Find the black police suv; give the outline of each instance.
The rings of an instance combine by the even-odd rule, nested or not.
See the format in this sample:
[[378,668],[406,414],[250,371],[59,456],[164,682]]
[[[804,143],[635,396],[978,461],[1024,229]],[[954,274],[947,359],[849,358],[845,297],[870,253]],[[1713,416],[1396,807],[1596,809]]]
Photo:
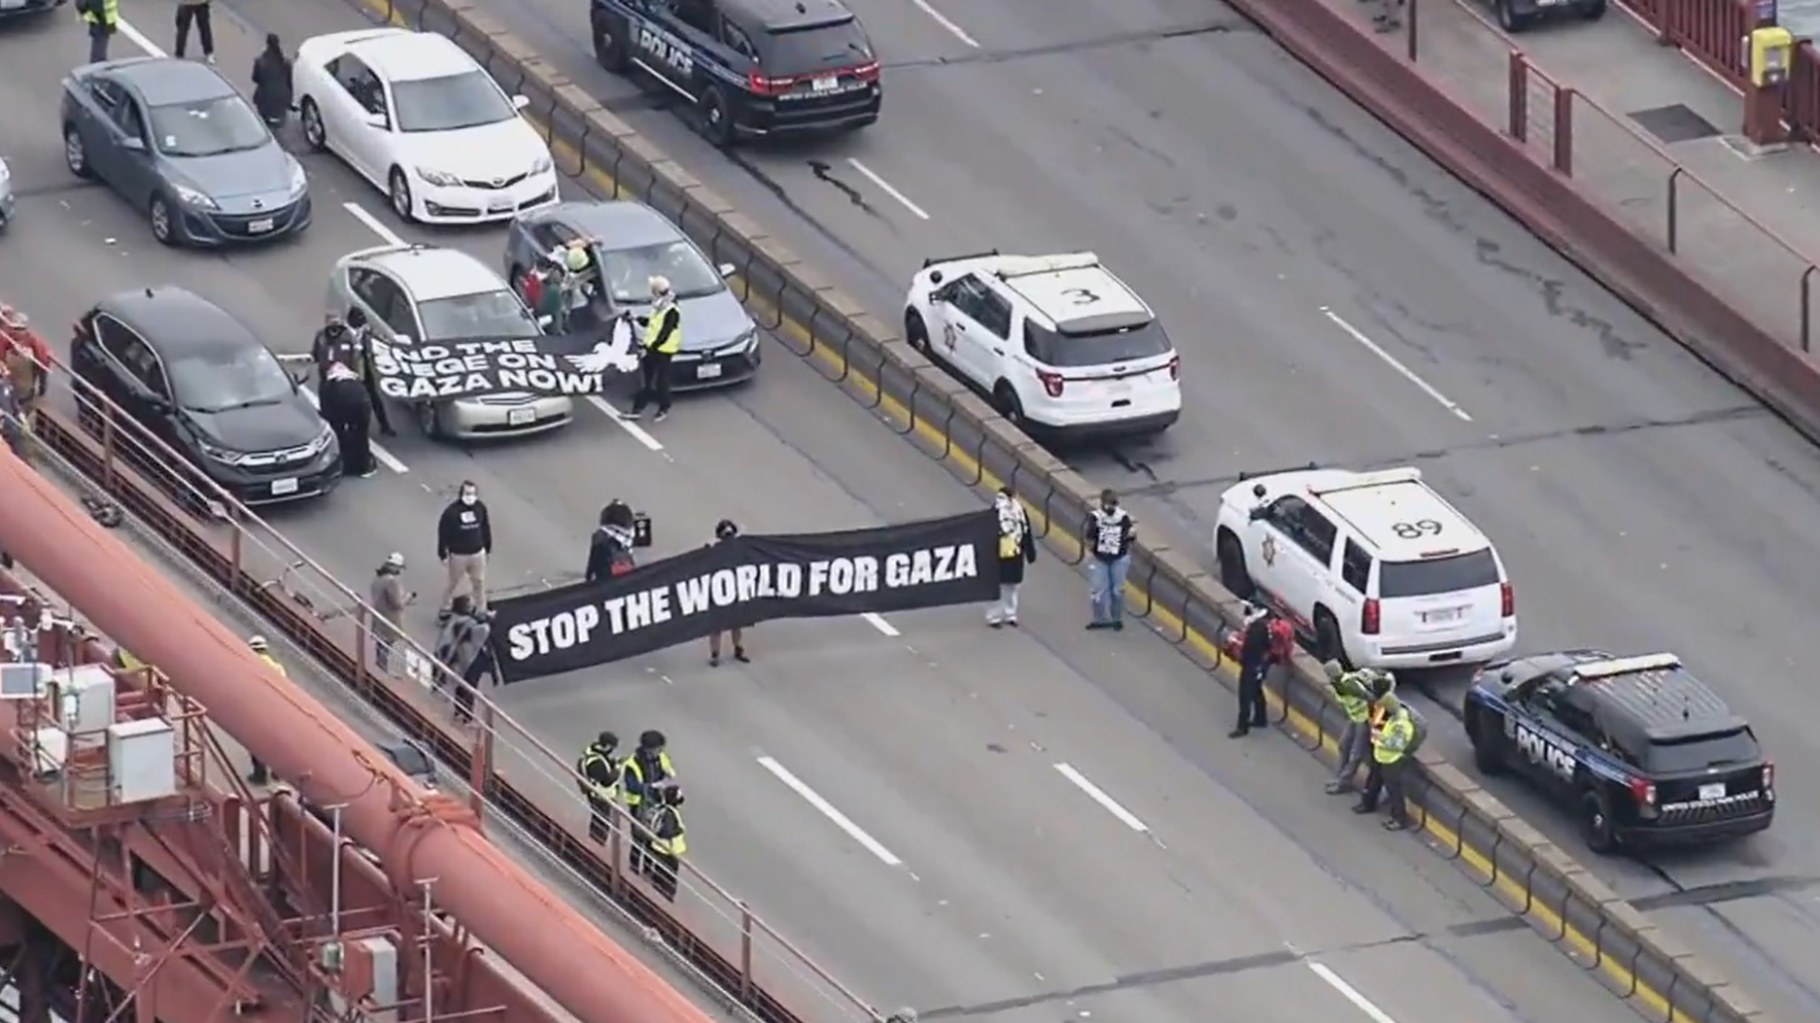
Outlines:
[[[343,470],[338,442],[316,408],[269,349],[240,321],[200,296],[178,287],[126,292],[103,299],[75,323],[70,359],[75,373],[188,463],[188,469],[211,481],[244,505],[259,505],[293,501],[328,493],[340,480]],[[213,499],[179,468],[161,459],[155,445],[147,445],[140,469],[172,490],[175,497],[196,509]],[[99,434],[104,428],[102,404],[78,396],[78,417],[83,428]]]
[[1480,670],[1466,696],[1464,719],[1479,770],[1489,776],[1514,770],[1577,813],[1582,836],[1593,851],[1606,855],[1624,847],[1696,844],[1748,835],[1770,827],[1775,805],[1773,764],[1764,756],[1749,725],[1669,653],[1619,658],[1599,651],[1577,650],[1493,662]]
[[860,129],[877,121],[881,106],[880,66],[862,24],[839,0],[590,0],[594,51],[602,68],[620,75],[638,67],[687,101],[703,135],[723,148],[742,138]]

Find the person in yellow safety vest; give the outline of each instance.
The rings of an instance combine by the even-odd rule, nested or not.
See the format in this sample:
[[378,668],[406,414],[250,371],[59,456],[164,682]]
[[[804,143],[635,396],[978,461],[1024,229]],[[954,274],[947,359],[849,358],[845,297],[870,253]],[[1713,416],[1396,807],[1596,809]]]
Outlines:
[[1325,789],[1330,794],[1348,793],[1355,789],[1358,771],[1370,750],[1370,731],[1382,718],[1382,697],[1395,690],[1395,678],[1391,672],[1368,669],[1346,671],[1338,661],[1330,660],[1323,665],[1329,685],[1349,722],[1339,741],[1337,770]]
[[597,843],[604,845],[611,831],[614,805],[621,798],[624,769],[622,763],[615,755],[619,742],[618,737],[610,731],[602,731],[583,751],[577,765],[581,791],[590,808],[589,838]]
[[623,782],[625,805],[641,827],[635,829],[630,857],[630,869],[635,873],[643,873],[651,834],[651,820],[663,790],[676,784],[675,772],[667,751],[667,741],[662,732],[647,729],[641,734],[638,747],[624,765]]
[[677,892],[681,859],[687,853],[686,828],[679,808],[684,800],[682,790],[672,783],[662,791],[661,801],[652,815],[650,824],[651,832],[647,874],[655,888],[668,900],[674,902]]
[[[288,672],[269,650],[269,643],[263,635],[253,635],[247,640],[248,646],[262,661],[280,676],[288,678]],[[251,756],[252,768],[247,777],[248,782],[257,785],[269,784],[271,780],[270,773],[266,765],[255,756]]]
[[1416,720],[1394,695],[1386,694],[1381,701],[1384,707],[1384,718],[1371,732],[1372,760],[1366,787],[1358,804],[1353,808],[1355,813],[1366,814],[1375,812],[1381,794],[1389,798],[1388,817],[1383,826],[1389,831],[1401,831],[1409,827],[1404,781],[1408,765],[1408,755],[1418,743]]
[[634,398],[634,403],[626,418],[637,419],[652,401],[657,403],[656,422],[665,419],[671,407],[672,363],[682,344],[681,311],[676,301],[671,282],[664,276],[652,276],[649,280],[652,308],[647,319],[641,343],[641,385]]
[[89,37],[89,63],[96,63],[108,60],[108,50],[111,39],[118,29],[120,21],[118,0],[77,0],[76,8],[86,26]]

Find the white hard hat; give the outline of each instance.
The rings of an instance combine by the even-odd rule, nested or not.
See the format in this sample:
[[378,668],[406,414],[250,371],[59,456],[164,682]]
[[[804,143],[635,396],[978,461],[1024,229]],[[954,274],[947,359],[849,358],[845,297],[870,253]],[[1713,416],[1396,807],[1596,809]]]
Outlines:
[[248,647],[253,650],[262,652],[268,649],[268,640],[262,635],[256,634],[249,637],[247,642]]
[[672,285],[669,279],[662,275],[654,275],[649,278],[648,284],[653,297],[669,295],[672,291]]

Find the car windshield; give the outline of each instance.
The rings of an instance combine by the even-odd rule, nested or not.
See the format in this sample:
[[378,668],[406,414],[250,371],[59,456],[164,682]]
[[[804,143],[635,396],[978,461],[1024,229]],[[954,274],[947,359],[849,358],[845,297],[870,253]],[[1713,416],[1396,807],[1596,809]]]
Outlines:
[[1408,562],[1381,561],[1378,597],[1386,599],[1454,593],[1497,585],[1502,581],[1493,552],[1488,548],[1473,553]]
[[649,246],[601,251],[600,257],[604,267],[607,293],[616,304],[642,304],[650,301],[649,278],[660,275],[668,278],[678,299],[694,298],[717,293],[726,287],[722,278],[693,245],[686,241],[678,240]]
[[208,413],[278,403],[287,400],[295,394],[295,384],[273,355],[261,345],[247,344],[188,353],[168,360],[170,381],[174,397],[180,405],[193,411]]
[[1698,735],[1671,741],[1655,741],[1648,746],[1648,770],[1666,774],[1701,771],[1711,768],[1755,764],[1761,757],[1761,750],[1750,729],[1744,728],[1735,731]]
[[204,157],[257,149],[272,141],[267,126],[239,95],[149,107],[149,129],[159,152],[170,157]]
[[433,132],[452,131],[492,124],[515,117],[517,112],[498,87],[483,71],[475,70],[454,75],[418,80],[394,82],[392,88],[396,121],[401,132]]
[[1105,366],[1153,358],[1171,353],[1174,347],[1159,323],[1153,321],[1139,326],[1089,333],[1059,333],[1026,320],[1025,333],[1026,352],[1039,363],[1056,368],[1077,368]]
[[441,341],[480,338],[530,338],[538,336],[541,331],[519,299],[508,290],[497,291],[422,302],[417,309],[426,341]]

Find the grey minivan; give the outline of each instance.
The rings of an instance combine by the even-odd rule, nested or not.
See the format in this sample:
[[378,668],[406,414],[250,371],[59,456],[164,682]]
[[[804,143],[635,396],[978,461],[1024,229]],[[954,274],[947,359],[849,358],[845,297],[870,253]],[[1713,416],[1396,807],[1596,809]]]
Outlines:
[[163,244],[211,247],[292,236],[306,229],[311,219],[309,187],[302,165],[282,148],[250,104],[212,66],[187,60],[145,57],[79,66],[63,82],[61,114],[65,161],[75,176],[100,180],[148,216],[153,234]]

